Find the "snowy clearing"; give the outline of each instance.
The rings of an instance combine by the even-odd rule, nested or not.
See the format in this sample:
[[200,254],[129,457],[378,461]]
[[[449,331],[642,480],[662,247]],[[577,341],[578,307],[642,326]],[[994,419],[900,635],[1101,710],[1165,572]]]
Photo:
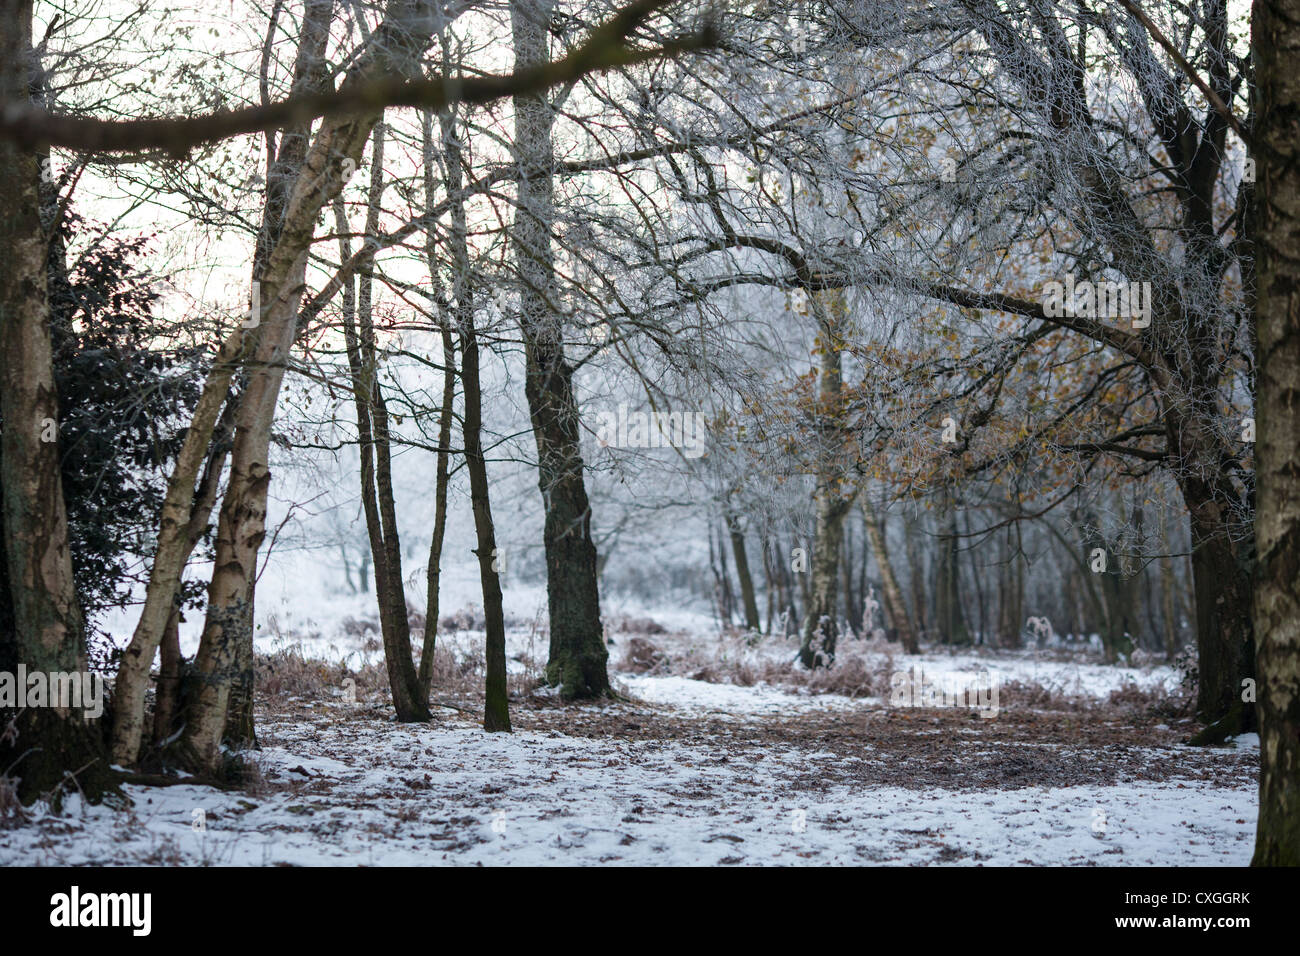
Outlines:
[[543,694],[513,702],[515,734],[487,734],[478,727],[472,698],[441,710],[430,725],[396,725],[380,703],[297,698],[259,713],[261,779],[246,794],[190,785],[127,788],[133,804],[127,811],[72,803],[61,816],[35,811],[29,824],[0,832],[0,864],[425,865],[629,864],[633,865],[888,864],[1246,865],[1250,859],[1256,812],[1257,738],[1241,738],[1236,748],[1190,749],[1165,722],[1011,709],[988,721],[967,711],[890,708],[878,701],[707,683],[686,678],[622,675],[629,701],[561,708]]

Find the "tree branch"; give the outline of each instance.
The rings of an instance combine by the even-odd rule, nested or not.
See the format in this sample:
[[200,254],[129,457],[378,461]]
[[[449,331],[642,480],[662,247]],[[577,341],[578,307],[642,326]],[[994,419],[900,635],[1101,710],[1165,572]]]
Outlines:
[[300,125],[322,116],[373,113],[390,106],[406,106],[440,110],[456,103],[482,104],[514,95],[534,93],[608,68],[623,67],[710,47],[717,42],[716,28],[710,20],[698,31],[648,50],[628,47],[626,37],[651,15],[674,0],[637,0],[600,27],[581,46],[560,60],[502,75],[491,74],[467,79],[447,77],[413,80],[390,74],[335,90],[292,96],[281,102],[195,117],[154,118],[120,121],[58,115],[23,102],[0,103],[0,138],[17,140],[34,149],[52,146],[91,153],[158,149],[180,159],[197,145],[235,136]]

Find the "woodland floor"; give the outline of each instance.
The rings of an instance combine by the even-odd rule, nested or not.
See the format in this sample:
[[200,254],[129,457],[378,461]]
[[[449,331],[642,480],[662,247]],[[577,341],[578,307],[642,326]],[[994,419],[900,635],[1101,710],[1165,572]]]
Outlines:
[[1192,748],[1183,744],[1194,725],[1149,707],[1098,699],[1041,707],[1009,697],[991,720],[971,710],[890,708],[882,700],[625,673],[618,675],[624,700],[566,707],[544,694],[520,693],[511,706],[514,734],[487,734],[478,727],[481,702],[471,693],[447,696],[428,725],[397,725],[385,703],[284,695],[259,702],[258,776],[246,792],[224,792],[198,786],[128,787],[130,808],[87,807],[74,800],[61,816],[33,809],[26,822],[0,831],[0,865],[16,864],[687,864],[1244,865],[1250,861],[1256,813],[1258,738],[1242,737],[1226,748]]

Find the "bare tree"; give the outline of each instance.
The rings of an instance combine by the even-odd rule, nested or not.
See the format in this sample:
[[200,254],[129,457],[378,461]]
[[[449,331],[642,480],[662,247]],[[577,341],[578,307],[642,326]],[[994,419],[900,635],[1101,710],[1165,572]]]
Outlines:
[[[545,511],[544,533],[550,638],[547,678],[567,700],[608,696],[607,653],[600,616],[596,550],[591,536],[591,508],[585,486],[579,440],[579,415],[572,382],[574,371],[565,354],[564,323],[559,311],[552,250],[554,153],[552,141],[554,110],[545,93],[514,96],[518,201],[512,233],[519,284],[520,322],[527,362],[525,388],[538,457],[538,480]],[[552,0],[512,0],[511,13],[516,69],[526,69],[549,60],[547,40],[553,8]]]

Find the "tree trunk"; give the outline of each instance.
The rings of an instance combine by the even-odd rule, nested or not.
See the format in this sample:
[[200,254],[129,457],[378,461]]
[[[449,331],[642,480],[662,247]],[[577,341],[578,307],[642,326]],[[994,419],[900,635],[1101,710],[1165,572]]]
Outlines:
[[488,478],[481,438],[481,393],[477,334],[471,315],[460,328],[461,374],[464,395],[463,442],[471,489],[471,499],[476,531],[478,559],[484,607],[486,638],[486,684],[484,728],[489,731],[511,731],[508,707],[503,600],[497,565],[498,554],[490,503]]
[[[983,582],[983,577],[972,559],[966,562],[968,566],[973,590],[976,596],[977,606],[977,627],[972,639],[976,644],[983,645],[987,643],[987,604]],[[971,540],[971,529],[972,525],[971,516],[968,510],[966,517],[964,533],[967,540]],[[961,569],[960,555],[962,549],[958,549],[957,560],[958,578],[960,581]]]
[[[287,323],[281,323],[274,337],[263,336],[256,353],[258,369],[251,377],[240,403],[227,490],[219,516],[214,571],[209,585],[207,614],[195,665],[199,685],[186,722],[185,759],[197,769],[217,771],[221,763],[221,743],[225,734],[233,687],[250,684],[252,676],[244,672],[240,644],[252,642],[253,592],[258,555],[265,531],[266,504],[270,478],[268,459],[271,420],[293,331]],[[306,254],[301,257],[296,277],[300,283]]]
[[[253,282],[260,282],[282,237],[291,200],[311,144],[311,122],[304,122],[282,131],[278,152],[268,171],[267,195],[253,266]],[[248,586],[247,631],[241,633],[234,649],[230,694],[222,738],[234,748],[256,747],[254,712],[254,652],[252,636],[255,581],[250,580]],[[328,88],[332,81],[326,57],[334,0],[307,0],[295,63],[293,92],[318,92]],[[268,148],[273,140],[268,136]]]
[[[515,96],[515,159],[519,166],[518,201],[512,235],[520,284],[520,322],[526,357],[525,389],[538,456],[539,485],[545,508],[544,542],[546,555],[550,642],[546,678],[568,700],[602,697],[611,694],[607,670],[608,653],[600,617],[596,550],[591,534],[591,508],[585,487],[579,443],[579,414],[572,384],[573,369],[564,355],[563,318],[557,311],[552,243],[554,157],[552,139],[554,112],[547,93]],[[512,0],[510,7],[516,70],[547,62],[553,0]]]
[[842,389],[842,332],[846,318],[846,302],[844,289],[831,289],[814,293],[811,300],[819,323],[818,349],[820,358],[816,448],[818,474],[815,494],[816,512],[816,534],[811,565],[811,591],[804,618],[800,658],[805,667],[826,666],[833,663],[839,631],[837,616],[837,585],[844,519],[851,507],[853,494],[846,494],[839,463],[843,440],[844,412]]
[[1200,501],[1192,508],[1191,523],[1192,559],[1198,656],[1199,686],[1197,708],[1198,718],[1207,725],[1191,742],[1198,744],[1216,744],[1231,736],[1252,731],[1257,727],[1254,703],[1242,700],[1243,680],[1254,680],[1254,635],[1252,623],[1252,560],[1248,553],[1253,543],[1230,541],[1225,525],[1218,517],[1220,506],[1212,501]]
[[972,644],[972,637],[968,628],[962,602],[962,592],[960,580],[959,546],[956,501],[950,494],[944,494],[942,501],[944,512],[944,530],[939,539],[940,552],[936,598],[936,624],[940,632],[940,639],[947,644],[963,646]]
[[[447,111],[440,115],[440,131],[444,148],[444,162],[447,178],[446,186],[451,207],[452,231],[448,240],[453,260],[453,306],[459,319],[445,314],[440,324],[443,370],[442,402],[439,414],[439,433],[435,483],[435,515],[426,575],[427,589],[425,629],[418,677],[423,699],[427,700],[431,687],[440,605],[440,567],[445,537],[451,437],[454,411],[456,350],[452,331],[453,323],[467,321],[466,315],[472,315],[473,302],[470,290],[470,270],[463,185],[462,156],[456,111]],[[423,115],[423,156],[425,171],[426,202],[432,208],[434,192],[434,157],[431,116]],[[436,233],[430,228],[426,233],[426,260],[431,282],[438,284],[438,257]],[[444,32],[442,39],[445,70],[450,71],[449,44]]]
[[727,614],[723,597],[723,580],[718,566],[712,519],[707,522],[707,539],[709,555],[709,566],[713,580],[712,605],[716,613],[719,629],[725,629],[730,623]]
[[1012,545],[1013,529],[1008,529],[1008,546],[1006,550],[1000,589],[999,612],[1000,619],[999,632],[999,644],[1004,648],[1017,649],[1021,647],[1021,633],[1024,621],[1024,577],[1022,560],[1018,550]]
[[924,558],[920,546],[922,532],[916,521],[908,519],[905,514],[904,521],[905,550],[908,563],[909,579],[909,588],[912,600],[914,633],[919,647],[919,640],[929,629],[929,619]]
[[[784,614],[787,624],[792,613],[791,609],[794,601],[793,584],[788,552],[784,551],[779,537],[773,534],[765,543],[767,558],[771,565],[771,573],[776,591],[776,596],[774,612],[776,616],[775,621],[779,622]],[[782,637],[787,637],[789,633],[783,633]]]
[[1180,650],[1178,618],[1176,607],[1176,584],[1173,560],[1171,554],[1172,546],[1162,510],[1160,525],[1160,542],[1161,554],[1159,571],[1163,644],[1167,660],[1172,663]]
[[1058,570],[1064,582],[1064,603],[1060,619],[1056,623],[1059,633],[1072,635],[1077,633],[1079,613],[1081,602],[1078,581],[1079,570],[1072,556],[1060,557],[1058,552]]
[[764,537],[761,541],[762,557],[765,587],[765,623],[764,634],[771,635],[774,621],[775,610],[780,601],[780,588],[773,574],[770,540]]
[[[229,391],[244,343],[245,331],[237,328],[222,344],[205,383],[168,484],[161,512],[159,530],[143,607],[130,642],[122,656],[114,687],[115,712],[112,739],[113,762],[129,767],[138,759],[144,725],[144,698],[152,663],[168,622],[174,614],[185,567],[210,518],[215,502],[218,482],[231,446],[226,438],[214,439],[214,433],[232,431],[237,404]],[[196,492],[195,483],[202,469],[204,475]]]
[[435,514],[426,574],[426,614],[421,657],[417,676],[421,690],[421,699],[426,700],[430,694],[440,610],[440,568],[445,536],[446,523],[451,431],[453,416],[456,353],[450,331],[444,327],[442,334],[443,341],[444,383],[442,403],[439,418],[439,444],[435,480]]
[[1255,0],[1252,24],[1258,103],[1254,149],[1257,157],[1260,219],[1257,264],[1259,360],[1256,530],[1259,560],[1254,606],[1257,623],[1261,744],[1260,806],[1253,866],[1300,866],[1300,589],[1300,489],[1297,438],[1300,433],[1300,176],[1298,129],[1300,125],[1300,0]]
[[811,566],[810,596],[805,612],[800,657],[805,667],[828,666],[833,663],[839,631],[837,616],[837,588],[843,521],[852,503],[839,497],[838,486],[828,482],[819,482],[817,506],[817,535]]
[[730,571],[727,558],[727,547],[722,528],[716,527],[710,521],[710,535],[716,534],[718,562],[719,568],[717,574],[717,579],[720,584],[720,609],[725,628],[729,628],[733,625],[736,609],[735,597],[730,578]]
[[[356,320],[345,307],[343,313],[344,331],[358,426],[361,496],[370,540],[387,673],[397,718],[401,722],[424,722],[430,718],[426,694],[422,696],[420,683],[412,660],[408,610],[404,594],[402,560],[391,477],[391,443],[387,410],[379,380],[378,360],[373,321],[373,267],[367,264],[361,272]],[[377,234],[383,187],[384,126],[380,122],[374,128],[370,186],[365,234],[368,238]]]
[[[261,282],[262,315],[253,333],[254,353],[236,421],[229,482],[218,522],[215,565],[209,589],[207,617],[195,665],[199,688],[190,710],[183,744],[188,761],[200,769],[218,771],[232,688],[251,687],[252,635],[253,592],[259,551],[264,535],[270,474],[268,461],[271,425],[289,353],[294,341],[307,261],[319,213],[342,190],[344,162],[358,163],[379,113],[339,115],[322,121],[289,192],[279,236],[267,258]],[[417,62],[430,41],[433,13],[426,4],[389,0],[384,19],[353,64],[341,88],[363,84],[378,75],[415,74]]]
[[[58,420],[49,320],[47,241],[40,220],[39,160],[30,149],[7,138],[0,142],[0,192],[5,202],[0,218],[0,368],[0,486],[8,585],[15,635],[9,655],[31,672],[85,672],[87,668],[84,624],[73,577],[57,437],[48,433]],[[19,795],[25,803],[48,791],[60,799],[66,773],[75,773],[78,788],[95,803],[114,785],[99,727],[77,709],[46,706],[21,709],[16,725],[19,735],[12,753],[0,753],[0,766],[20,778]],[[27,102],[35,55],[32,50],[32,6],[29,0],[0,0],[0,100],[17,103]]]
[[[783,566],[790,569],[790,573],[798,585],[799,598],[802,608],[806,609],[811,602],[810,575],[805,562],[805,570],[796,573],[793,569],[790,559],[786,558],[783,562]],[[793,548],[786,553],[792,554]],[[792,606],[796,603],[792,601]],[[803,620],[801,615],[799,620]]]
[[728,512],[726,521],[731,543],[741,591],[746,627],[751,632],[756,633],[760,632],[760,621],[754,586],[745,549],[745,541],[739,518],[734,512]]
[[179,623],[180,613],[178,608],[169,620],[161,642],[160,664],[155,696],[153,731],[154,746],[161,746],[172,734],[180,696],[182,658],[179,640]]
[[852,523],[846,520],[843,534],[842,559],[840,563],[841,579],[841,587],[843,591],[842,606],[847,631],[853,631],[855,618],[862,608],[862,604],[855,601],[853,582],[854,553],[852,529]]
[[888,554],[887,544],[883,530],[865,492],[860,492],[860,506],[864,520],[867,538],[874,559],[881,576],[883,603],[891,625],[903,647],[905,653],[912,654],[920,653],[916,633],[908,616],[906,603]]
[[[1107,663],[1115,663],[1131,654],[1132,644],[1129,634],[1133,619],[1124,557],[1122,553],[1123,543],[1120,535],[1108,540],[1102,532],[1097,515],[1090,512],[1083,518],[1083,543],[1090,570],[1097,575],[1099,583],[1098,590],[1102,604],[1103,618],[1101,632],[1104,655]],[[1094,555],[1102,551],[1103,569],[1099,572],[1093,567]]]
[[[868,582],[868,550],[870,546],[867,540],[866,532],[864,527],[862,558],[858,565],[858,569],[856,592],[857,601],[855,605],[856,613],[861,614],[865,607],[866,598],[870,586]],[[887,540],[887,530],[882,523],[881,533]],[[897,632],[893,631],[891,639],[897,639]],[[864,634],[864,639],[869,638],[869,634]],[[890,622],[889,626],[892,630],[894,625]]]

